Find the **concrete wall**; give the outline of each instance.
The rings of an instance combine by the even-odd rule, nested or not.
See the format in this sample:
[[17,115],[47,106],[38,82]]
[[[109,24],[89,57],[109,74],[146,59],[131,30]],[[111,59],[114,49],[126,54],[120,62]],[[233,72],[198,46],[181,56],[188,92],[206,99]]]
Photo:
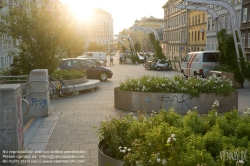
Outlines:
[[3,161],[3,159],[4,151],[8,151],[12,150],[14,151],[23,150],[23,145],[24,141],[23,134],[23,118],[22,101],[21,97],[22,95],[21,88],[20,84],[1,84],[0,87],[0,165]]
[[30,72],[29,83],[26,88],[26,94],[27,94],[31,93],[24,98],[29,102],[30,106],[30,111],[24,118],[24,124],[25,124],[32,118],[40,118],[45,117],[49,115],[50,101],[49,95],[49,91],[46,91],[49,89],[49,85],[44,81],[48,81],[48,70],[46,69],[35,69]]
[[156,113],[162,108],[167,110],[170,107],[174,107],[175,111],[181,114],[186,114],[188,110],[190,110],[197,106],[199,113],[207,113],[210,111],[213,104],[215,100],[219,101],[220,105],[218,109],[219,112],[227,112],[234,108],[238,108],[238,92],[233,92],[230,96],[218,95],[214,93],[209,94],[205,93],[202,94],[198,97],[193,97],[189,94],[175,93],[157,93],[143,92],[123,91],[116,89],[114,91],[114,104],[115,108],[127,111],[135,111],[135,112],[139,110],[144,112],[152,112],[153,109]]

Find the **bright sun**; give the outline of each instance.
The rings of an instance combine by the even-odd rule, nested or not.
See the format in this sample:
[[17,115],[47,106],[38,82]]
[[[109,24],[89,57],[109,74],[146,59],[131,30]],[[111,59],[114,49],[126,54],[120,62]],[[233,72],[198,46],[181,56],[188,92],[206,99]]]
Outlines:
[[94,7],[95,9],[96,7],[93,0],[86,1],[84,0],[61,0],[61,2],[62,2],[70,8],[70,9],[76,17],[77,19],[82,20],[90,20],[92,16],[93,11]]

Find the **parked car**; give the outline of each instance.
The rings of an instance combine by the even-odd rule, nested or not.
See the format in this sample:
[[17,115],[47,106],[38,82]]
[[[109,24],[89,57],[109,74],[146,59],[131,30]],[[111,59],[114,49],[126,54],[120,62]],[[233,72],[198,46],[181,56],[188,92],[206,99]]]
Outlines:
[[86,70],[88,80],[89,79],[100,79],[101,81],[105,81],[109,78],[112,78],[113,72],[108,68],[101,66],[97,65],[94,63],[88,60],[81,58],[65,58],[67,59],[62,59],[60,66],[59,64],[59,69],[64,70],[73,70],[71,69],[78,70]]
[[196,76],[198,75],[202,77],[206,77],[208,70],[209,70],[219,65],[218,59],[220,55],[220,52],[216,51],[202,51],[198,52],[192,52],[188,53],[186,57],[182,59],[181,69],[181,73],[182,73],[186,76]]
[[82,58],[92,62],[100,66],[102,66],[106,67],[106,62],[98,60],[99,59],[93,58],[86,58],[82,56],[78,56],[78,58]]

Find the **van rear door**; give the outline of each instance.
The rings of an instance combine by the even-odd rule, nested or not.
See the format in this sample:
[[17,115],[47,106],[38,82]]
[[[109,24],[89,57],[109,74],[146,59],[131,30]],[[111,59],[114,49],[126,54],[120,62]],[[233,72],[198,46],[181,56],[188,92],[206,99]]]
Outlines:
[[208,70],[213,68],[219,65],[218,59],[220,55],[220,53],[218,52],[205,52],[204,54],[203,52],[202,66],[201,66],[203,70],[203,76],[205,77],[207,74]]

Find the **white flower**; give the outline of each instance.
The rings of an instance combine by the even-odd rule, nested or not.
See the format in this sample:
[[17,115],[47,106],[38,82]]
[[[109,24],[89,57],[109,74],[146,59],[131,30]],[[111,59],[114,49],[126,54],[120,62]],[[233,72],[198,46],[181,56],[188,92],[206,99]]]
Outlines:
[[237,161],[241,164],[244,164],[244,161],[242,160]]
[[161,162],[161,159],[159,158],[158,157],[157,162]]
[[148,144],[151,146],[151,143]]
[[167,162],[167,160],[165,159],[164,160],[163,158],[162,163],[164,166]]
[[173,138],[174,141],[176,141],[176,138]]
[[175,138],[175,134],[171,134],[172,139],[174,136]]
[[119,149],[123,148],[121,147],[120,145]]
[[139,163],[140,165],[140,161],[136,161],[137,166]]
[[134,140],[137,141],[137,139]]
[[166,84],[162,84],[163,88],[165,85]]
[[129,152],[132,150],[129,148],[126,150]]
[[167,143],[170,143],[172,141],[169,139],[168,138]]
[[123,153],[127,152],[125,151],[127,150],[122,150]]
[[127,148],[128,147],[124,147],[125,151]]

